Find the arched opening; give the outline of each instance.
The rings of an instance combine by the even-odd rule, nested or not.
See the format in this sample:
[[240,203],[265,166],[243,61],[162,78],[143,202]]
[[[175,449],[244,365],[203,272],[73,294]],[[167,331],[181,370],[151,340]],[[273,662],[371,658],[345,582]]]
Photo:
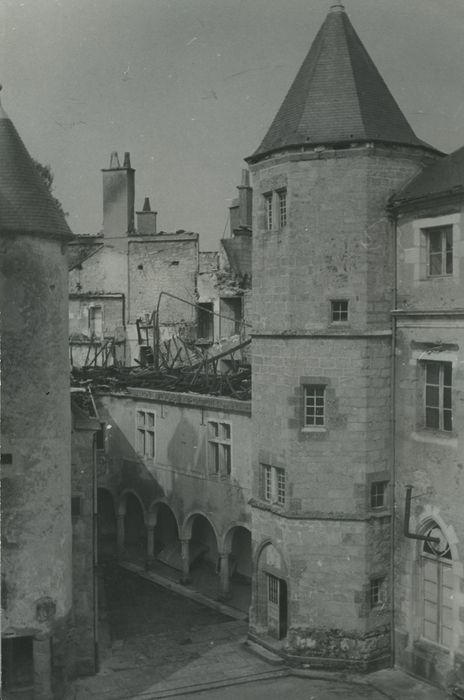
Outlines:
[[242,526],[235,526],[227,534],[226,540],[229,544],[230,549],[229,560],[230,594],[231,604],[241,610],[248,612],[251,600],[252,560],[251,532],[246,528]]
[[117,522],[113,498],[110,492],[106,489],[102,488],[98,488],[97,493],[97,550],[99,563],[110,560],[116,556],[117,550]]
[[274,637],[280,640],[286,637],[288,628],[288,605],[287,572],[285,563],[280,553],[272,543],[268,543],[262,548],[258,557],[256,577],[256,587],[254,604],[257,627],[260,632]]
[[156,525],[154,529],[153,548],[153,557],[157,558],[164,563],[176,569],[181,569],[181,559],[180,546],[177,521],[173,512],[170,507],[163,503],[159,503],[156,507],[157,516]]
[[211,572],[216,573],[218,565],[218,549],[216,535],[208,519],[200,514],[193,516],[192,532],[190,544],[190,557],[192,569],[202,567],[207,569]]
[[145,560],[146,556],[147,540],[147,535],[144,515],[140,501],[133,493],[127,493],[125,497],[126,508],[124,518],[124,546],[127,553],[131,558],[141,559]]
[[438,541],[427,539],[422,543],[419,560],[419,596],[421,615],[420,636],[425,640],[449,649],[453,646],[454,611],[453,606],[454,588],[452,558],[449,544],[441,528],[434,521],[429,521],[422,533]]
[[249,530],[241,526],[236,526],[231,531],[230,567],[231,578],[246,583],[250,584],[252,576],[252,559],[251,534]]

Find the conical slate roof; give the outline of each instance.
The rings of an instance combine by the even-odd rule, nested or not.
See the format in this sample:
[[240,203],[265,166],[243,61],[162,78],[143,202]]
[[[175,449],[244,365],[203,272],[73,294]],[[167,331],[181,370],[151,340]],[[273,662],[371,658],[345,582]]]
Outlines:
[[429,198],[439,195],[460,192],[464,192],[464,146],[449,155],[431,165],[419,174],[394,197],[394,204],[410,200]]
[[26,148],[13,124],[0,105],[0,233],[24,233],[50,236],[68,239],[74,237],[63,215],[58,209],[53,198],[39,174]]
[[432,148],[417,138],[355,31],[342,5],[336,2],[331,8],[271,126],[259,148],[248,160],[253,162],[270,153],[282,149],[325,144],[376,141]]

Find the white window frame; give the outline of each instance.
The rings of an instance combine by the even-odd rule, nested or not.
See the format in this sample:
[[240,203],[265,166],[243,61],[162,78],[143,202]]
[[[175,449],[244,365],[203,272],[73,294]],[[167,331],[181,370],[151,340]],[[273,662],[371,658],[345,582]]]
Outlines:
[[230,421],[218,419],[207,419],[207,426],[208,454],[208,470],[210,474],[226,477],[231,477],[233,467],[232,448],[232,425]]
[[[428,359],[422,361],[424,374],[423,378],[424,388],[424,428],[428,430],[436,430],[441,432],[450,433],[453,431],[453,363],[434,359]],[[438,384],[427,382],[428,366],[433,364],[437,366],[438,370]],[[429,425],[427,421],[427,409],[438,411],[438,426]],[[427,392],[429,387],[432,391],[435,387],[438,391],[438,403],[428,403]],[[451,384],[445,384],[445,364],[451,373]],[[450,393],[449,407],[445,405],[445,395],[448,389]],[[449,414],[450,417],[451,427],[446,427],[445,414]]]
[[[303,429],[309,429],[318,430],[326,428],[327,421],[326,408],[327,410],[326,399],[326,385],[314,383],[315,384],[303,384],[303,390],[304,394],[303,401]],[[314,394],[314,400],[312,420],[308,421],[308,401],[311,397],[310,394]],[[317,394],[322,391],[322,403],[318,401],[321,397]],[[322,409],[322,412],[316,413]]]
[[[430,227],[422,229],[423,234],[426,240],[426,272],[427,278],[448,277],[452,277],[455,263],[454,259],[455,255],[454,251],[453,228],[452,224]],[[440,237],[440,250],[436,252],[432,252],[431,247],[431,236],[438,234]],[[440,255],[440,272],[432,272],[431,259],[432,255]],[[451,238],[451,271],[447,272],[448,266],[448,243],[449,233]]]
[[[412,225],[413,229],[413,248],[405,250],[406,261],[413,265],[413,274],[415,282],[433,283],[433,280],[453,280],[458,281],[460,276],[459,265],[459,259],[464,253],[464,241],[461,240],[461,214],[451,214],[442,216],[422,218],[414,220]],[[427,230],[447,227],[452,225],[453,235],[453,273],[442,276],[435,275],[429,276],[428,271],[429,264],[428,257],[428,243],[426,234]]]
[[284,468],[265,464],[261,464],[262,480],[262,497],[264,501],[273,505],[285,506],[287,493],[286,472]]
[[[421,613],[421,637],[426,641],[448,649],[452,649],[454,632],[453,628],[454,612],[453,600],[454,596],[453,563],[448,544],[449,558],[427,552],[427,542],[423,543],[420,554],[420,581],[421,593],[420,597]],[[432,609],[436,611],[436,620],[427,619]],[[432,571],[436,574],[436,582],[430,578]],[[445,642],[445,629],[449,635],[449,640]],[[448,590],[449,601],[447,606],[445,596]],[[448,616],[450,624],[446,624],[446,613]],[[435,627],[435,633],[431,633],[432,627]],[[436,524],[436,531],[441,530]],[[446,541],[444,533],[442,541]],[[427,610],[427,603],[430,609]]]
[[273,191],[269,192],[263,193],[264,210],[265,224],[265,231],[272,231],[274,224],[274,212],[273,210],[274,206],[274,202]]
[[154,460],[156,456],[156,414],[154,410],[150,408],[143,408],[137,407],[135,419],[135,441],[137,453],[145,458]]
[[286,187],[276,191],[277,195],[278,207],[278,214],[279,228],[286,228],[288,219],[287,196],[287,191]]

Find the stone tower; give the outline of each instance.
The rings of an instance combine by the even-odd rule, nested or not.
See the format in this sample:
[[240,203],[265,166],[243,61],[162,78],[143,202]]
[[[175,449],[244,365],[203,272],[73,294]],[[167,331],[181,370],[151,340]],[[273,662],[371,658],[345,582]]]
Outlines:
[[253,497],[254,579],[250,631],[256,639],[279,644],[287,653],[304,658],[313,665],[367,669],[387,663],[390,659],[391,609],[391,512],[389,494],[391,455],[391,323],[394,278],[393,233],[385,209],[390,196],[439,154],[415,135],[362,44],[341,4],[333,4],[262,144],[248,160],[253,175],[253,299],[254,319],[253,352],[254,492]]
[[34,685],[34,698],[49,698],[59,691],[60,677],[66,662],[64,657],[66,626],[71,607],[71,494],[70,451],[71,429],[68,346],[67,243],[72,234],[37,171],[12,122],[0,107],[0,214],[2,329],[2,651],[4,685]]

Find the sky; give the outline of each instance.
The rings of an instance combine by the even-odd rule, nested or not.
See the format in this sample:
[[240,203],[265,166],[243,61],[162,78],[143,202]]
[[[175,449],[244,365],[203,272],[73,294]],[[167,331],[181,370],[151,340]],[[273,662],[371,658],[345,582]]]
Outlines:
[[[227,226],[228,210],[246,158],[259,146],[330,7],[331,0],[95,0],[0,0],[0,78],[2,103],[33,157],[50,166],[55,176],[55,194],[69,214],[68,222],[74,233],[96,234],[102,227],[102,201],[101,168],[108,168],[111,151],[129,152],[136,172],[136,210],[141,209],[145,195],[150,197],[152,208],[158,211],[159,231],[192,230],[199,233],[201,250],[215,250]],[[346,0],[345,6],[352,23],[418,137],[449,153],[464,144],[464,4],[463,0]]]

